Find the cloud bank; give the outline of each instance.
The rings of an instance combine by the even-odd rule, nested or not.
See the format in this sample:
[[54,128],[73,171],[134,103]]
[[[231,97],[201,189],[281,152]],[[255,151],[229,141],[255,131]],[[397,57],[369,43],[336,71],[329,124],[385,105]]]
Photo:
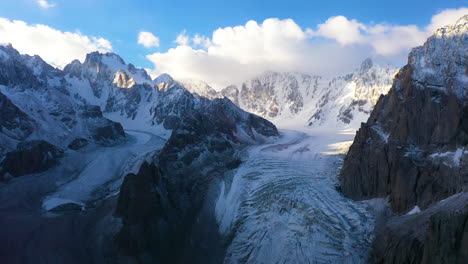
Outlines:
[[79,32],[63,32],[44,25],[31,25],[21,21],[12,21],[4,18],[0,18],[0,44],[6,44],[10,43],[21,53],[32,55],[40,55],[44,60],[53,65],[59,67],[63,67],[75,59],[84,60],[86,54],[97,50],[103,52],[112,51],[112,44],[106,39],[98,37],[86,36]]
[[341,16],[331,17],[323,23],[318,25],[314,28],[302,28],[291,19],[282,20],[274,18],[266,19],[260,24],[255,21],[248,21],[245,25],[221,28],[214,31],[211,37],[196,35],[190,37],[185,30],[177,36],[175,42],[179,45],[166,51],[147,55],[148,59],[154,63],[155,67],[153,74],[168,73],[177,78],[203,80],[219,88],[234,83],[239,82],[266,71],[296,71],[324,75],[333,75],[346,73],[358,66],[363,59],[371,57],[382,63],[388,63],[400,66],[406,62],[407,55],[411,48],[420,45],[438,28],[454,22],[463,15],[468,14],[468,8],[444,10],[434,15],[427,26],[421,27],[414,25],[396,25],[388,23],[376,23],[368,24]]

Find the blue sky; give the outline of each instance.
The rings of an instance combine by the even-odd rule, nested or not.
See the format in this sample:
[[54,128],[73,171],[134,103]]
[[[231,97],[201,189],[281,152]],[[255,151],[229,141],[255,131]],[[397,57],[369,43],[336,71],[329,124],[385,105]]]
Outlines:
[[[279,22],[289,18],[306,33],[307,28],[316,31],[319,24],[324,24],[330,17],[343,16],[350,21],[354,20],[369,27],[378,24],[395,26],[400,25],[404,26],[415,25],[423,31],[431,22],[431,18],[436,14],[445,10],[461,8],[467,1],[455,0],[405,1],[401,0],[385,1],[368,0],[360,1],[333,0],[321,1],[300,1],[296,0],[266,1],[239,0],[235,1],[216,1],[212,0],[190,1],[174,0],[170,1],[92,0],[46,0],[52,6],[48,8],[41,8],[36,0],[0,0],[0,17],[12,20],[21,20],[31,25],[42,24],[63,32],[80,32],[84,35],[104,38],[112,43],[112,50],[122,56],[126,61],[145,68],[154,68],[153,62],[145,56],[154,53],[165,54],[171,48],[175,48],[181,45],[173,41],[184,29],[189,39],[196,34],[210,38],[215,30],[226,27],[243,26],[250,20],[254,20],[260,25],[267,18],[279,18]],[[148,31],[159,38],[159,47],[144,47],[136,43],[139,31]],[[315,34],[315,38],[323,38],[324,34]],[[157,58],[163,61],[168,58],[161,55]],[[324,36],[327,40],[337,37]],[[349,42],[338,41],[342,45]],[[377,57],[383,54],[373,54]],[[353,47],[360,50],[364,48]]]

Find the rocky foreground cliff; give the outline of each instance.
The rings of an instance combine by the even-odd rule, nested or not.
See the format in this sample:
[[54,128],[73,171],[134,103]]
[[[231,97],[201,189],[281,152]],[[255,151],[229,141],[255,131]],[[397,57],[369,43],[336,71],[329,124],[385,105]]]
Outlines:
[[[467,199],[468,181],[468,16],[464,16],[457,23],[440,29],[421,46],[413,49],[409,56],[407,65],[400,70],[388,95],[381,97],[367,122],[362,124],[347,155],[340,175],[341,189],[343,194],[354,199],[362,200],[378,197],[388,197],[392,211],[398,215],[419,213],[412,217],[403,216],[390,219],[378,232],[374,245],[373,260],[378,263],[466,263],[468,248],[468,203]],[[441,201],[454,195],[458,195],[452,203]]]

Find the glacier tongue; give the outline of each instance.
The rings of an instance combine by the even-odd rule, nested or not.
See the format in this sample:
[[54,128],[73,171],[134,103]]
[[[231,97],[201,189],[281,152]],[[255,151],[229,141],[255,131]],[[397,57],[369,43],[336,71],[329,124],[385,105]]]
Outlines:
[[293,131],[282,131],[282,136],[277,142],[250,148],[248,160],[240,167],[230,183],[226,183],[221,188],[221,194],[217,202],[216,213],[221,232],[231,240],[224,263],[363,263],[367,257],[371,242],[374,223],[373,216],[364,202],[356,202],[345,198],[335,189],[338,171],[341,166],[343,155],[352,140],[352,134],[327,134],[305,133]]
[[57,182],[57,187],[55,191],[47,196],[43,201],[43,209],[50,210],[52,205],[55,207],[65,203],[73,202],[85,206],[93,206],[96,202],[116,193],[119,189],[124,176],[129,173],[136,173],[143,162],[156,151],[163,147],[166,140],[154,134],[135,130],[130,131],[126,130],[127,134],[130,138],[125,144],[105,148],[99,147],[89,147],[84,151],[68,153],[62,165],[47,172],[48,175],[68,175]]

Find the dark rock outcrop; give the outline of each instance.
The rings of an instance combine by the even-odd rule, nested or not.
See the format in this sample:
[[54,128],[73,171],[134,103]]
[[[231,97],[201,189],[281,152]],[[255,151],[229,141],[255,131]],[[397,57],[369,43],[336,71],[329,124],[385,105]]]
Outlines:
[[125,137],[125,133],[121,124],[116,122],[109,121],[106,125],[102,126],[100,126],[94,129],[94,133],[92,137],[95,141],[99,143],[110,144],[123,137]]
[[76,138],[68,145],[68,149],[69,148],[73,150],[77,150],[82,148],[88,145],[89,141],[87,139],[81,138]]
[[370,262],[383,264],[412,263],[448,263],[468,263],[468,193],[462,193],[450,198],[419,214],[397,217],[388,221],[381,229],[377,231],[377,235],[373,245],[373,249]]
[[63,151],[57,147],[43,140],[33,140],[19,143],[16,151],[8,152],[3,160],[0,164],[1,169],[0,174],[0,180],[4,180],[6,175],[10,175],[14,177],[45,171],[58,164],[58,159],[63,156]]
[[123,227],[117,235],[116,240],[118,243],[118,247],[125,250],[125,254],[139,258],[145,262],[149,262],[154,261],[154,256],[145,252],[150,252],[158,258],[163,260],[168,259],[173,249],[169,246],[172,244],[168,235],[167,214],[165,208],[169,205],[162,206],[162,195],[161,190],[157,187],[160,181],[161,176],[159,170],[154,164],[150,165],[145,162],[141,167],[137,174],[127,174],[121,188],[116,211],[116,215],[122,219]]

